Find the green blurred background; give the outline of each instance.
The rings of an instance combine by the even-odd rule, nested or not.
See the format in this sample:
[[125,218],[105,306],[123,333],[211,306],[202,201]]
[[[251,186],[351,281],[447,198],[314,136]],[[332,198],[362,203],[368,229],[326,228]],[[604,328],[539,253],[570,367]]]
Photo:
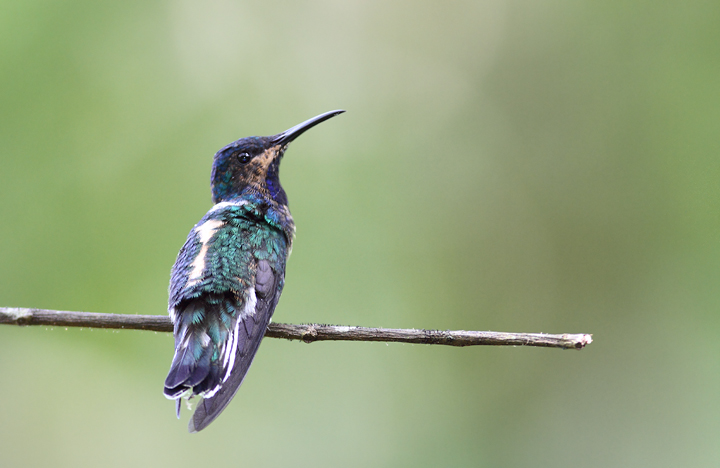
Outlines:
[[0,305],[132,314],[165,314],[170,267],[191,226],[210,208],[209,176],[213,152],[238,137],[276,133],[324,111],[344,107],[348,112],[310,131],[290,147],[281,174],[299,230],[275,320],[372,326],[594,334],[595,342],[582,352],[520,348],[448,348],[400,344],[264,342],[242,390],[220,419],[200,434],[190,436],[161,391],[173,350],[172,336],[150,332],[0,327],[0,466],[49,466],[548,466],[718,466],[720,462],[720,185],[720,5],[716,2],[388,2],[372,1],[216,2],[1,1],[0,11]]

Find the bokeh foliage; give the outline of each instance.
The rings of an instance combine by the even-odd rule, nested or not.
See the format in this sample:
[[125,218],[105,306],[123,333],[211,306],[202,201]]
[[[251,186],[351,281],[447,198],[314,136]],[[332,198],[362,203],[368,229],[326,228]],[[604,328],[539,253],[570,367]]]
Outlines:
[[712,466],[720,463],[720,288],[720,79],[720,4],[709,2],[389,2],[367,1],[54,2],[5,0],[0,11],[0,305],[139,314],[164,314],[169,268],[190,227],[211,207],[208,183],[212,153],[241,136],[276,133],[323,111],[344,107],[349,112],[310,131],[290,147],[281,174],[299,230],[276,320],[395,327],[594,333],[596,342],[582,352],[535,349],[467,349],[358,343],[301,344],[266,339],[240,393],[221,418],[201,434],[189,436],[160,391],[172,354],[172,337],[150,332],[0,328],[0,466],[17,466],[559,466]]

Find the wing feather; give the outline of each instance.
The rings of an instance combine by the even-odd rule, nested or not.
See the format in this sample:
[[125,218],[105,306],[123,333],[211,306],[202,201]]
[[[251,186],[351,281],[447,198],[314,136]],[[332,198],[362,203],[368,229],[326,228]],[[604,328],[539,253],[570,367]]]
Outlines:
[[265,282],[256,283],[256,298],[254,312],[242,315],[234,336],[235,342],[235,349],[234,364],[225,380],[214,394],[205,398],[200,402],[191,419],[188,428],[190,432],[198,432],[206,427],[219,416],[235,395],[242,383],[249,369],[272,316],[279,297],[279,292],[274,294],[275,286],[279,280],[280,273],[276,273],[271,270],[267,261],[263,260],[257,263],[259,275],[265,275],[267,271],[272,272],[271,279],[264,276],[259,278]]

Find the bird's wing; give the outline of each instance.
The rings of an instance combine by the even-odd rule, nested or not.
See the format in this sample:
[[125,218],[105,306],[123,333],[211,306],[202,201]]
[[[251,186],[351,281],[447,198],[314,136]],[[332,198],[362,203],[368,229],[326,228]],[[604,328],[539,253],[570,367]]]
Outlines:
[[235,352],[233,365],[229,374],[214,394],[204,398],[199,404],[189,423],[189,432],[197,432],[205,428],[220,414],[233,398],[243,381],[264,335],[280,295],[277,287],[282,281],[282,272],[277,272],[272,269],[268,261],[260,260],[257,264],[254,292],[255,300],[254,312],[242,315],[235,328],[230,339],[234,341]]

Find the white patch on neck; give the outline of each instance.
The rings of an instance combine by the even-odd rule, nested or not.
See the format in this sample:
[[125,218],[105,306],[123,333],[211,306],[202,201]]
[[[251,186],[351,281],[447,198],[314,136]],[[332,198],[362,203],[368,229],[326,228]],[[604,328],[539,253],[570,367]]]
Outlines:
[[219,228],[225,224],[223,221],[219,220],[211,219],[196,227],[195,231],[198,235],[202,246],[199,253],[191,265],[192,265],[193,269],[188,277],[188,282],[186,287],[191,287],[199,282],[205,267],[205,259],[208,249],[208,242]]
[[208,212],[208,214],[224,208],[234,206],[234,207],[238,207],[246,205],[249,202],[246,200],[242,200],[238,201],[226,201],[215,204]]

